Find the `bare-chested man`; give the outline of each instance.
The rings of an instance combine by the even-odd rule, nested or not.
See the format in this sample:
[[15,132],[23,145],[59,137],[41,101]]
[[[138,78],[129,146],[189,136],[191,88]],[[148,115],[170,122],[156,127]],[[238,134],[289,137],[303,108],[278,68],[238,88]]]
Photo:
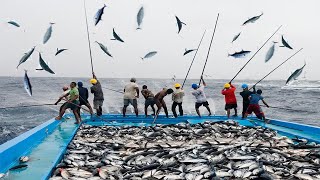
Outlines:
[[158,109],[157,108],[156,116],[158,115],[162,107],[163,107],[164,110],[167,118],[168,118],[168,112],[165,101],[163,99],[166,95],[174,93],[173,92],[173,90],[171,88],[169,89],[164,88],[164,89],[155,95],[155,102]]

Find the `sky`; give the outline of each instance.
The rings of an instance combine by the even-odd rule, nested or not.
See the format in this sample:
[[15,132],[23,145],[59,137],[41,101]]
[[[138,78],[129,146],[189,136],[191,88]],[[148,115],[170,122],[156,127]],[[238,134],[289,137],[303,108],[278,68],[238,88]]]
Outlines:
[[[204,74],[206,78],[219,79],[231,79],[238,71],[272,34],[281,25],[283,26],[258,53],[237,78],[242,79],[260,79],[271,70],[282,62],[300,48],[305,48],[298,54],[267,78],[285,80],[298,68],[302,67],[306,60],[305,75],[308,80],[319,80],[320,56],[318,52],[318,45],[320,38],[320,26],[318,22],[320,1],[314,0],[303,1],[299,0],[226,0],[222,1],[204,0],[123,0],[86,0],[93,60],[94,70],[98,77],[117,78],[135,77],[140,78],[175,78],[184,79],[195,52],[183,56],[184,50],[196,48],[205,29],[207,31],[189,75],[189,78],[199,78],[206,58],[217,14],[220,14],[216,32]],[[29,77],[91,77],[91,69],[85,20],[83,0],[27,0],[2,0],[0,8],[0,76],[24,76],[24,69],[28,70]],[[55,73],[55,76],[44,71],[35,71],[39,66],[39,52]],[[21,57],[34,46],[36,46],[36,51],[28,61],[20,66],[17,71],[16,67]],[[276,47],[274,55],[270,61],[265,64],[264,60],[267,52],[273,41],[279,42]],[[101,21],[98,25],[94,27],[94,14],[105,4],[107,5]],[[249,50],[253,52],[243,59],[235,59],[227,55],[242,50]],[[52,36],[46,45],[41,43],[50,22],[54,22]],[[136,30],[137,26],[136,16],[141,6],[144,6],[145,14],[140,30]],[[263,12],[261,18],[254,23],[242,26],[244,21]],[[178,35],[175,14],[186,24]],[[294,49],[280,48],[282,34]],[[112,31],[113,27],[125,42],[112,41]],[[105,45],[113,56],[113,59],[103,52],[95,41],[99,42]],[[158,51],[156,55],[149,59],[141,60],[141,57],[151,51]],[[18,28],[6,23],[11,20],[18,22],[22,27]],[[68,50],[54,57],[57,48],[64,48]],[[241,31],[240,37],[232,44],[232,38]]]

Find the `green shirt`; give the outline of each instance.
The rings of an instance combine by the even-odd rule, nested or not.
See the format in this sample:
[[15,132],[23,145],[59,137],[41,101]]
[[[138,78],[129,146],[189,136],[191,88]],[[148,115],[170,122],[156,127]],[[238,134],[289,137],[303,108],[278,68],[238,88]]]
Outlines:
[[[69,100],[74,99],[75,96],[79,96],[79,93],[78,89],[76,87],[72,88],[69,92]],[[79,100],[79,97],[78,98],[75,100]]]

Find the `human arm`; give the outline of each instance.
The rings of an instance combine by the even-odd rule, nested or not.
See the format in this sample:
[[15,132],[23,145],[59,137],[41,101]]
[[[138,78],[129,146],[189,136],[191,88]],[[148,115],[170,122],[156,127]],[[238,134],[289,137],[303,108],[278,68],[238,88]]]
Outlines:
[[253,88],[253,92],[255,95],[256,91],[256,86],[255,85],[251,88]]
[[139,92],[140,94],[139,89],[139,87],[135,87],[135,89],[137,94],[136,98],[139,98]]
[[203,86],[207,86],[207,85],[204,80],[202,75],[201,77],[201,81],[202,79]]
[[78,94],[74,96],[74,98],[68,100],[68,102],[71,102],[79,98],[79,94]]
[[97,79],[97,78],[94,72],[91,74],[93,75],[93,79]]
[[269,108],[269,106],[262,98],[262,102],[266,105],[265,106]]
[[60,98],[56,101],[55,105],[56,105],[60,102],[61,102],[62,99],[66,98],[69,94],[70,93],[66,93],[65,95],[58,97]]
[[87,98],[89,98],[89,95],[88,90],[87,88],[85,93]]

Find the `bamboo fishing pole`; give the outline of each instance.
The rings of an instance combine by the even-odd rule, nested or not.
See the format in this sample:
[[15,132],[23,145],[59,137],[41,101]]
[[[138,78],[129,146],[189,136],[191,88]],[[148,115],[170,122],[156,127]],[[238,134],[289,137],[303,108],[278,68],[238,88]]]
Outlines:
[[88,24],[87,15],[86,7],[86,3],[85,0],[84,1],[84,6],[86,21],[86,23],[87,36],[89,51],[91,63],[91,66],[92,74],[94,74],[93,62],[92,53],[90,39]]
[[196,51],[192,61],[190,65],[184,80],[182,86],[183,89],[185,83],[190,71],[196,57],[198,52],[203,39],[206,32],[206,30],[205,30],[199,43]]
[[[267,77],[277,69],[282,66],[282,65],[288,61],[302,50],[304,48],[302,48],[300,49],[294,53],[294,54],[289,57],[283,62],[267,74],[261,79],[256,83],[253,85],[255,86]],[[252,88],[251,86],[250,90]]]
[[279,26],[277,30],[267,39],[264,43],[253,55],[244,65],[236,74],[230,81],[230,84],[238,75],[247,65],[256,55],[266,44],[278,31],[282,26],[283,25]]
[[206,66],[210,52],[211,47],[213,40],[215,34],[218,21],[219,17],[219,13],[218,12],[217,18],[216,20],[214,29],[212,37],[210,43],[206,59],[202,72],[200,77],[199,84],[200,85],[202,79]]

